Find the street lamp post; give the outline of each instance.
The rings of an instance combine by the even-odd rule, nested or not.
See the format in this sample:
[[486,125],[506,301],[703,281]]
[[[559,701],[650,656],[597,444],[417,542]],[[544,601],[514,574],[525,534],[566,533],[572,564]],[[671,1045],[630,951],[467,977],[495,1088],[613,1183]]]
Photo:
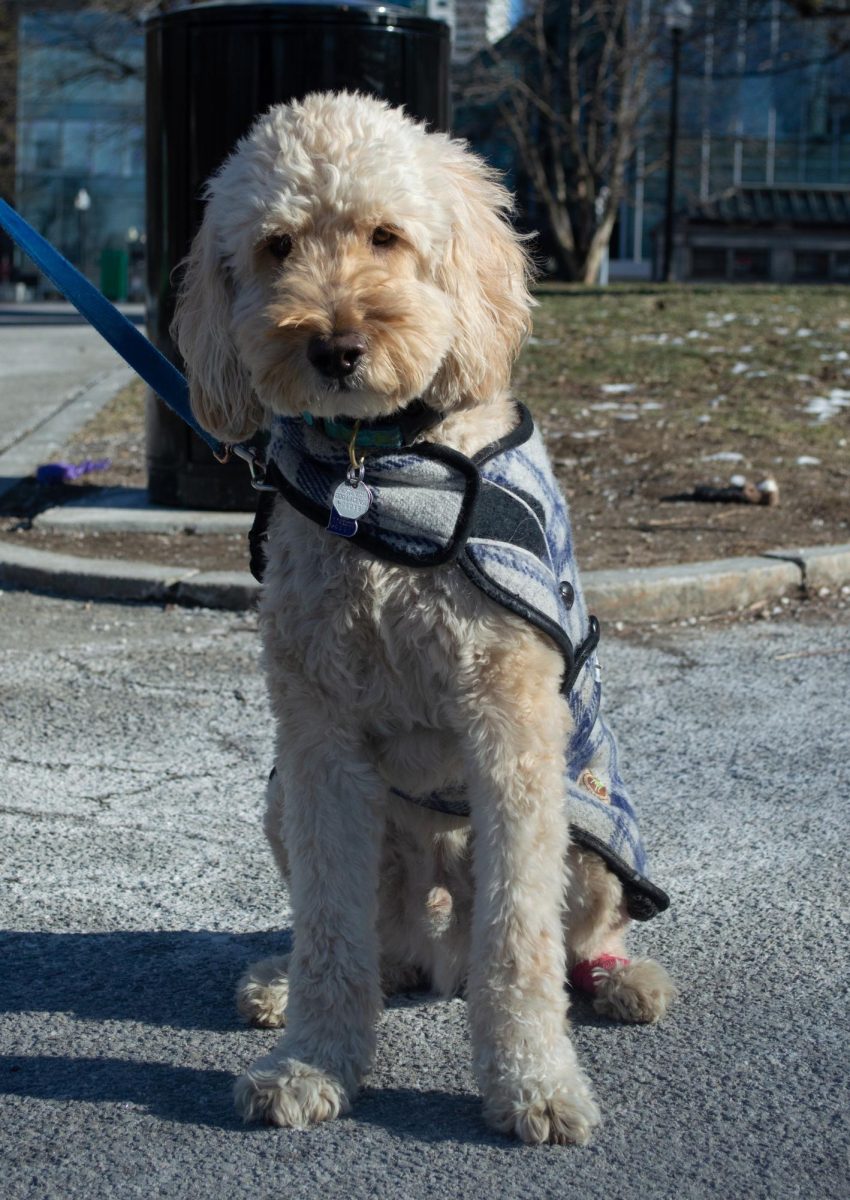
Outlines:
[[673,275],[673,246],[678,125],[679,74],[683,34],[690,25],[693,10],[688,0],[669,0],[664,9],[665,25],[671,34],[672,50],[671,90],[668,142],[668,156],[662,278],[665,282],[671,282]]
[[86,188],[81,187],[74,198],[74,207],[77,213],[80,263],[80,270],[85,276],[87,261],[87,246],[86,241],[87,227],[87,215],[91,207],[91,198]]

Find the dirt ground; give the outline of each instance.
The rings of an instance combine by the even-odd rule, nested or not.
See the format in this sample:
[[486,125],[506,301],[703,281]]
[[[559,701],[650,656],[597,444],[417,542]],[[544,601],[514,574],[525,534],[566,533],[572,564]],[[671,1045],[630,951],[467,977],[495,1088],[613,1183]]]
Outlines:
[[[530,406],[544,433],[572,511],[580,562],[585,569],[666,564],[757,553],[774,548],[850,542],[850,288],[656,287],[648,286],[595,289],[551,286],[540,291],[534,333],[515,372],[515,392]],[[31,528],[32,514],[94,486],[145,486],[142,384],[127,389],[56,457],[72,461],[110,457],[111,470],[64,487],[45,490],[28,481],[0,509],[0,536],[25,539],[29,545],[87,555],[145,559],[220,569],[244,569],[247,558],[241,535],[50,534]],[[781,501],[777,507],[673,500],[701,484],[727,485],[731,476],[775,480]]]

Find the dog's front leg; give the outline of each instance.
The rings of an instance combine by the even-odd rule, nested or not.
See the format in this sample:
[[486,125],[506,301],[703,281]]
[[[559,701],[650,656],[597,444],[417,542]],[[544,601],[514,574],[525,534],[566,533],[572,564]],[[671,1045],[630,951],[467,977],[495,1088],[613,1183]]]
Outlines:
[[533,635],[524,635],[511,650],[490,654],[478,670],[479,681],[468,709],[467,749],[474,842],[475,897],[468,995],[474,1062],[489,1123],[528,1142],[585,1142],[600,1117],[567,1032],[564,946],[561,922],[565,891],[567,828],[563,817],[564,757],[569,709],[559,693],[561,657]]
[[285,794],[285,839],[289,856],[290,888],[294,919],[294,946],[289,964],[287,1029],[272,1053],[258,1060],[236,1083],[236,1103],[245,1119],[262,1119],[277,1125],[301,1128],[345,1112],[374,1056],[376,1026],[381,1006],[376,918],[378,868],[383,822],[383,786],[370,766],[359,756],[356,737],[315,719],[303,718],[281,729],[280,744],[286,748],[277,764]]

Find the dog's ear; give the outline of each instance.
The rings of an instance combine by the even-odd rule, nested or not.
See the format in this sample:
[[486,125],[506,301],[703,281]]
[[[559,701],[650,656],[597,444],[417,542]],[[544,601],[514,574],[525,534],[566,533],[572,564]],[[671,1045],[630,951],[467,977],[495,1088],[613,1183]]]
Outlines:
[[253,390],[248,373],[240,361],[233,338],[231,317],[232,285],[225,272],[208,207],[204,220],[193,241],[189,254],[182,264],[183,271],[171,333],[186,364],[192,409],[201,425],[221,440],[232,443],[248,438],[262,423],[263,410]]
[[444,164],[451,188],[454,218],[452,235],[437,269],[437,283],[454,301],[455,337],[434,384],[447,408],[463,399],[485,401],[508,388],[514,361],[531,327],[530,312],[535,303],[527,290],[533,270],[523,241],[507,220],[514,207],[512,197],[499,180],[498,174],[459,143],[448,142]]

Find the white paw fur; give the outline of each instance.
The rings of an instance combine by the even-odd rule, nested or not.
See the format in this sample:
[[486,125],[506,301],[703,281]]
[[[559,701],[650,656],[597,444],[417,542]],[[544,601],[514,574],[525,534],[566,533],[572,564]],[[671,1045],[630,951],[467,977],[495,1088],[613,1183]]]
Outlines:
[[251,964],[243,974],[237,984],[236,1001],[239,1014],[248,1023],[258,1027],[277,1028],[284,1026],[286,1021],[286,1006],[289,988],[287,975],[290,955],[270,957]]
[[654,960],[647,958],[638,958],[625,963],[620,963],[610,969],[599,968],[593,972],[596,989],[594,1008],[598,1013],[623,1021],[639,1023],[655,1023],[663,1017],[676,994],[676,988],[664,967]]
[[319,1069],[291,1058],[278,1058],[273,1054],[257,1060],[235,1083],[234,1094],[237,1110],[245,1121],[261,1121],[281,1127],[303,1129],[348,1111],[349,1101],[344,1089],[338,1081]]

